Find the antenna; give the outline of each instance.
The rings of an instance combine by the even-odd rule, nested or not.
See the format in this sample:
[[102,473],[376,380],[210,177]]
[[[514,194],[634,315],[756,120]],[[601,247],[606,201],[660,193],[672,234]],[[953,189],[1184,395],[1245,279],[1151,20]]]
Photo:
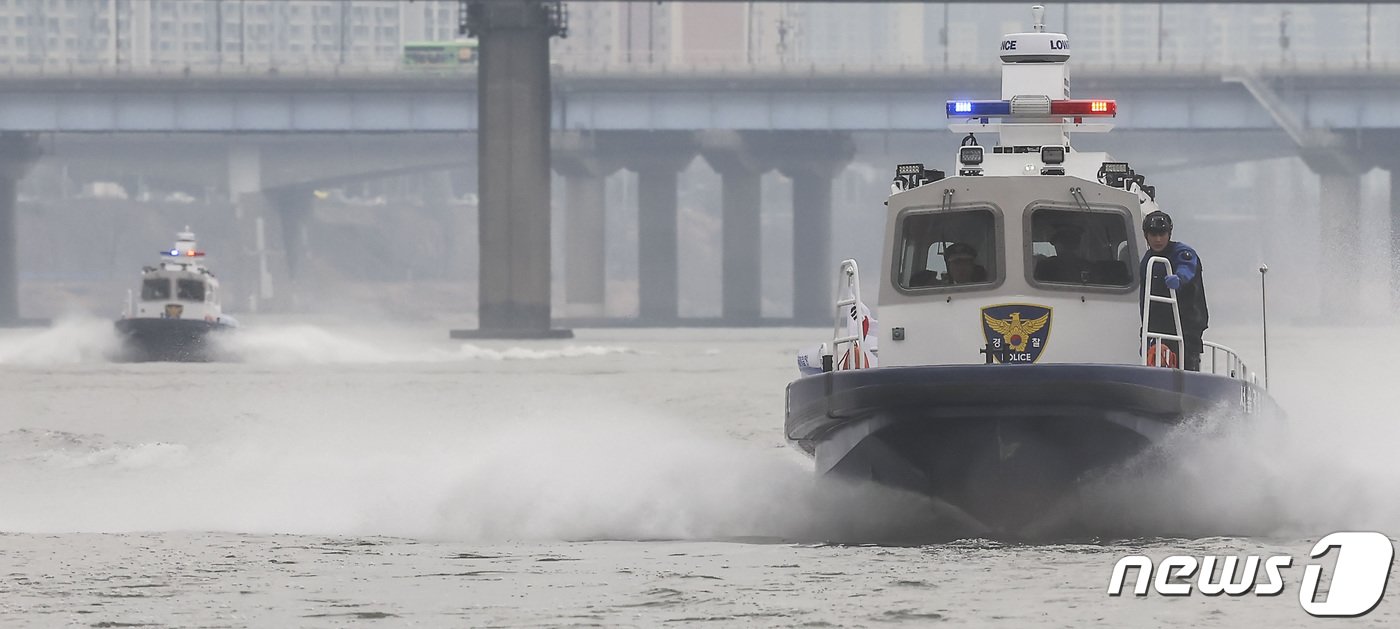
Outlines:
[[1261,264],[1259,271],[1261,275],[1261,306],[1262,316],[1263,338],[1264,376],[1265,389],[1268,390],[1268,348],[1267,325],[1267,309],[1266,286],[1265,278],[1268,268],[1266,264]]
[[1045,7],[1042,5],[1034,5],[1031,10],[1033,17],[1033,28],[1035,32],[1044,32],[1045,27],[1044,20]]

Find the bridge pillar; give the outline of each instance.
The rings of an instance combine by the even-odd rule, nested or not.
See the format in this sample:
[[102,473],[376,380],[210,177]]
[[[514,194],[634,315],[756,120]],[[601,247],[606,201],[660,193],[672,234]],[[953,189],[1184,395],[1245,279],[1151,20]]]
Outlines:
[[1390,302],[1392,306],[1392,311],[1400,307],[1400,162],[1387,166],[1390,175],[1389,212],[1390,220],[1389,259],[1390,285]]
[[615,135],[616,143],[612,150],[627,159],[627,167],[638,175],[638,284],[639,320],[652,323],[671,324],[679,319],[679,287],[678,175],[694,160],[698,150],[693,134],[680,132],[641,132]]
[[307,230],[307,223],[311,214],[314,193],[311,188],[302,186],[291,186],[266,190],[265,195],[268,202],[280,217],[281,238],[289,279],[295,280],[303,264],[307,259],[309,240]]
[[451,330],[451,338],[549,338],[572,337],[571,331],[551,329],[550,162],[550,131],[549,38],[564,29],[558,2],[523,0],[516,2],[471,2],[467,25],[479,42],[479,219],[480,265],[478,330]]
[[564,177],[565,197],[565,290],[566,308],[570,316],[601,317],[605,314],[606,290],[606,178],[620,167],[602,154],[592,134],[556,133],[552,160],[554,169]]
[[1359,314],[1361,255],[1360,257],[1361,169],[1351,160],[1334,160],[1308,159],[1305,153],[1305,160],[1320,177],[1320,250],[1327,253],[1320,257],[1321,269],[1320,313],[1324,318],[1351,320]]
[[[245,263],[241,256],[229,256],[228,261],[233,263],[228,272],[237,278],[229,288],[236,294],[246,295],[246,304],[234,302],[240,307],[245,305],[252,312],[275,305],[274,272],[275,247],[271,243],[277,242],[282,221],[269,221],[270,197],[263,191],[261,146],[248,143],[235,143],[227,148],[227,185],[239,233],[239,239],[255,258],[252,264]],[[195,233],[199,235],[199,226],[193,225]]]
[[667,159],[658,159],[633,167],[638,175],[638,281],[639,315],[641,320],[664,323],[679,319],[678,207],[678,174],[694,159],[693,155],[676,154]]
[[722,179],[722,319],[734,325],[755,324],[761,321],[761,245],[761,176],[769,169],[746,138],[737,131],[708,131],[699,133],[702,155]]
[[245,204],[251,201],[250,196],[261,192],[261,154],[259,146],[248,144],[231,144],[227,150],[227,178],[230,202],[234,204],[236,218],[241,219],[245,212]]
[[1321,173],[1320,178],[1320,220],[1321,240],[1319,251],[1327,253],[1319,257],[1322,265],[1321,302],[1323,316],[1349,318],[1355,316],[1358,310],[1360,259],[1359,253],[1360,241],[1359,220],[1361,197],[1361,181],[1358,175],[1350,173]]
[[0,327],[23,325],[19,309],[19,282],[18,233],[16,211],[19,181],[29,172],[42,153],[40,146],[34,137],[15,133],[0,134]]
[[565,174],[566,215],[565,220],[565,297],[568,308],[576,315],[599,317],[604,315],[606,299],[606,174],[580,174]]
[[834,317],[834,285],[838,259],[832,256],[832,182],[854,157],[854,143],[849,134],[811,132],[798,135],[778,144],[777,159],[780,171],[792,181],[793,277],[793,316],[795,322],[805,324],[830,324]]

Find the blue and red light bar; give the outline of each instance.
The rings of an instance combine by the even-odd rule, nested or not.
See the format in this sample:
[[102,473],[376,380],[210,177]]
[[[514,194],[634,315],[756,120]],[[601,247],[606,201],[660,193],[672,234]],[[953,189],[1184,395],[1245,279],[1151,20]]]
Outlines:
[[[1026,107],[1021,111],[1014,111],[1011,100],[949,100],[947,104],[947,116],[952,117],[965,117],[976,118],[981,117],[1044,116],[1043,101],[1026,103]],[[1108,117],[1116,116],[1116,101],[1100,99],[1049,100],[1050,107],[1049,116]]]

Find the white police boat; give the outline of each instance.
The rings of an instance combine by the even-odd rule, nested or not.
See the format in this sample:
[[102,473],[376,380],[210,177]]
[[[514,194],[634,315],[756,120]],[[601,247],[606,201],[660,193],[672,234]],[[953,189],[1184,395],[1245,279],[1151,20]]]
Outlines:
[[[1273,405],[1253,374],[1232,349],[1206,341],[1200,372],[1181,370],[1168,352],[1181,336],[1145,331],[1137,268],[1146,248],[1139,227],[1144,215],[1158,209],[1155,190],[1130,165],[1102,153],[1076,151],[1069,143],[1069,132],[1109,130],[1110,125],[1091,122],[1116,116],[1116,101],[1069,98],[1067,36],[1043,31],[1043,7],[1036,6],[1034,31],[1007,35],[1001,42],[1002,100],[950,100],[946,105],[953,131],[965,135],[951,174],[916,164],[899,164],[887,204],[884,254],[879,268],[878,324],[860,296],[860,272],[854,259],[840,265],[835,338],[798,356],[803,375],[786,387],[785,436],[789,443],[814,458],[817,473],[866,480],[930,496],[995,532],[1016,536],[1064,505],[1083,483],[1143,455],[1175,429],[1210,411],[1256,414]],[[1177,332],[1181,330],[1175,290],[1149,299],[1170,304]],[[1166,258],[1153,258],[1150,269],[1171,266]]]
[[226,333],[238,327],[238,321],[222,312],[220,282],[204,264],[205,253],[196,247],[195,235],[187,228],[178,234],[173,248],[161,252],[159,265],[143,267],[138,299],[129,293],[126,311],[114,324],[123,341],[118,359],[125,361],[184,361],[199,362],[216,360],[221,356],[210,335]]

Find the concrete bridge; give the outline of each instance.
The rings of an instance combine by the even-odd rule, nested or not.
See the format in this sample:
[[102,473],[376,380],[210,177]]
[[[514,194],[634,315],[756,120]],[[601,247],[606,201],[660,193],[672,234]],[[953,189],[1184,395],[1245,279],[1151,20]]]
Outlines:
[[[455,133],[478,131],[478,74],[469,68],[453,72],[384,71],[350,75],[316,70],[253,75],[211,68],[191,73],[157,71],[137,74],[70,71],[0,74],[0,130],[17,132],[76,133]],[[743,71],[700,69],[674,73],[556,69],[550,101],[550,125],[554,130],[609,131],[724,129],[774,131],[918,132],[944,127],[944,100],[995,96],[999,91],[999,66],[914,66],[893,67],[754,69]],[[1270,90],[1305,128],[1358,129],[1400,129],[1400,110],[1390,105],[1400,96],[1400,65],[1320,65],[1265,69],[1230,66],[1108,65],[1078,64],[1071,73],[1075,95],[1118,99],[1118,127],[1136,130],[1276,130],[1280,124],[1241,81],[1249,79]]]
[[[794,180],[794,240],[811,246],[794,247],[795,310],[825,322],[829,299],[830,179],[855,157],[852,137],[873,134],[895,137],[944,129],[943,100],[997,95],[997,66],[720,71],[701,68],[660,74],[558,68],[549,101],[549,168],[565,176],[568,202],[568,299],[583,306],[602,303],[602,178],[624,167],[639,174],[639,245],[649,263],[639,279],[642,319],[661,324],[676,323],[676,176],[699,155],[723,178],[724,323],[737,325],[758,322],[757,177],[776,169]],[[479,139],[479,157],[470,151],[482,119],[475,72],[420,74],[401,72],[347,76],[326,72],[259,74],[194,70],[170,74],[16,73],[0,79],[0,129],[6,133],[0,194],[0,251],[13,235],[13,185],[46,145],[78,170],[99,171],[136,154],[170,178],[226,190],[235,198],[246,196],[249,211],[304,215],[310,188],[386,174],[479,165],[511,168],[490,178],[529,177],[537,190],[540,172],[510,163],[518,147]],[[1400,161],[1386,149],[1400,127],[1400,111],[1390,106],[1400,95],[1400,67],[1293,67],[1265,72],[1226,67],[1098,66],[1082,64],[1073,72],[1075,95],[1118,99],[1120,115],[1111,142],[1131,145],[1154,137],[1151,167],[1299,154],[1323,177],[1324,237],[1339,251],[1360,255],[1344,244],[1355,232],[1359,175],[1376,166],[1393,170]],[[548,199],[536,199],[526,208],[481,213],[483,290],[508,292],[529,285],[530,320],[539,321],[539,282],[496,262],[518,256],[537,267],[548,246]],[[0,260],[0,319],[18,317],[15,261]],[[1200,130],[1254,134],[1247,142]],[[498,320],[520,320],[504,306]]]

